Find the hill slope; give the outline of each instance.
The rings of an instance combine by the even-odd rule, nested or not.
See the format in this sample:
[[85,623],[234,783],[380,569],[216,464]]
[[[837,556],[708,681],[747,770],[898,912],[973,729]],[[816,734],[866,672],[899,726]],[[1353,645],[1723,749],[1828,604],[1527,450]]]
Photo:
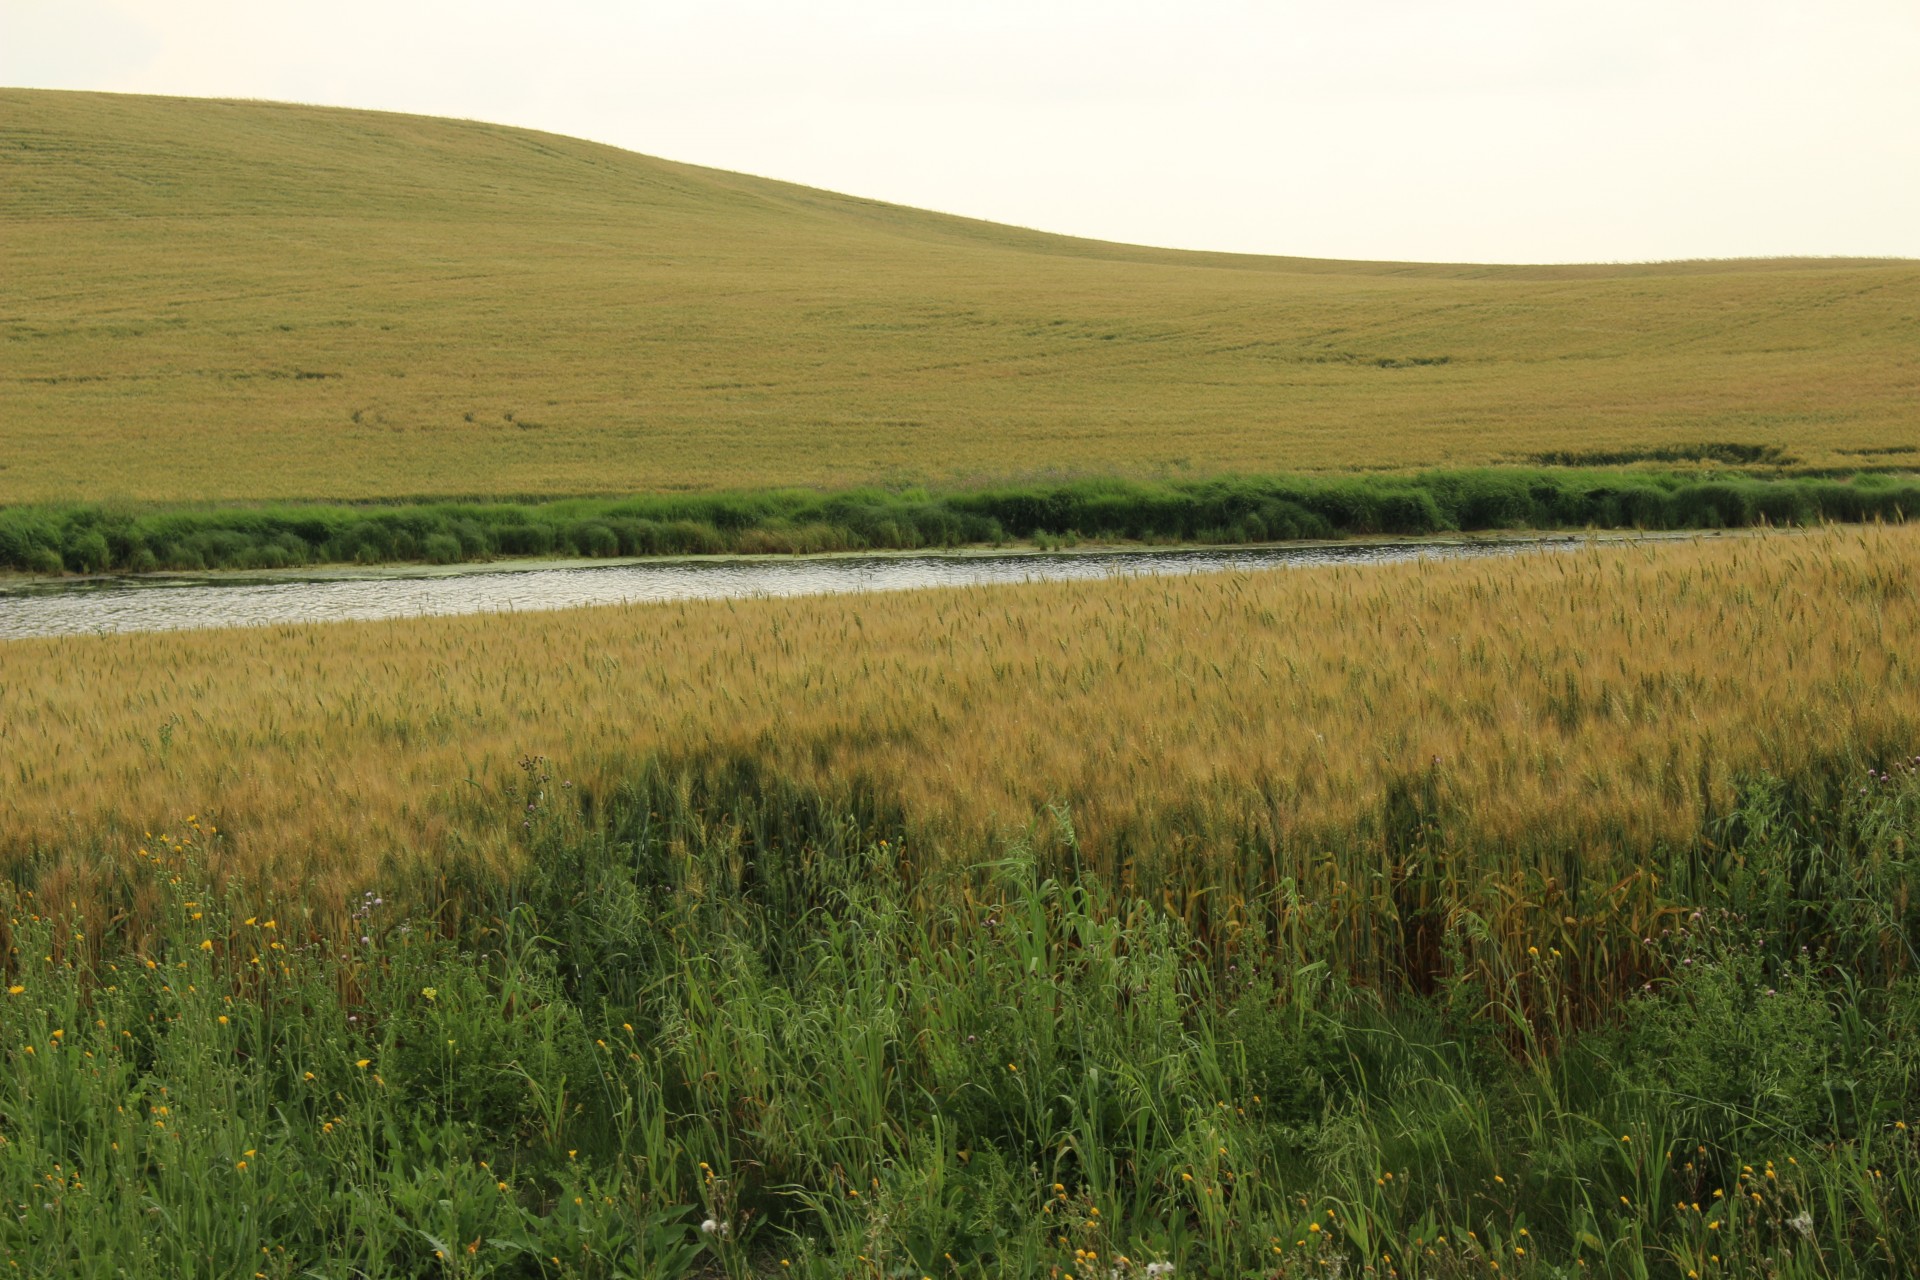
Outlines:
[[7,90],[0,101],[0,502],[123,497],[151,501],[577,494],[897,480],[955,482],[1047,472],[1151,474],[1458,465],[1725,442],[1777,448],[1809,466],[1904,460],[1920,441],[1920,263],[1828,261],[1518,268],[1332,262],[1161,251],[1050,236],[651,159],[596,144],[491,125],[287,105]]

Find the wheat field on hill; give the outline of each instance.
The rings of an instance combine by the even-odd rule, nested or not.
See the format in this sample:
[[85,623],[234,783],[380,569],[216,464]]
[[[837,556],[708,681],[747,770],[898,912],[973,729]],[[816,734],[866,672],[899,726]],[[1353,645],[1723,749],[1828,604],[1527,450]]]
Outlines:
[[1051,236],[668,162],[596,144],[486,124],[262,103],[0,90],[0,503],[516,497],[861,483],[955,484],[1040,475],[1134,476],[1463,466],[1723,442],[1770,447],[1811,468],[1905,462],[1920,445],[1920,263],[1823,260],[1536,268],[1333,262],[1152,250]]

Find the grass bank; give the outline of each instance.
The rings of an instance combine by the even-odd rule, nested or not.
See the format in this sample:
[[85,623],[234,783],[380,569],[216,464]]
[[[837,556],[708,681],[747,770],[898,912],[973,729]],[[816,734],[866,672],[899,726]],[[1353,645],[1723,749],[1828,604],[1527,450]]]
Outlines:
[[1407,535],[1523,529],[1709,529],[1908,519],[1920,515],[1920,478],[1874,473],[1836,478],[1539,468],[1445,471],[1402,476],[1317,477],[1253,476],[1196,481],[1086,480],[949,491],[861,489],[838,492],[787,490],[540,502],[164,507],[91,504],[0,508],[0,567],[38,574],[282,568],[321,564],[456,563],[508,557],[790,553],[941,548],[1028,541],[1051,547],[1083,539],[1149,542],[1245,543],[1377,534]]
[[[1350,866],[1321,886],[1274,879],[1238,929],[1201,928],[1079,858],[1068,813],[1052,814],[1049,839],[971,868],[926,864],[894,814],[777,782],[664,768],[629,778],[584,821],[539,760],[509,803],[529,856],[518,875],[452,870],[430,892],[375,880],[334,920],[297,894],[204,877],[219,836],[195,817],[100,870],[109,924],[88,926],[54,886],[23,866],[4,913],[6,995],[0,999],[0,1254],[29,1275],[632,1277],[704,1275],[1091,1277],[1895,1277],[1920,1267],[1920,1000],[1910,942],[1920,928],[1920,778],[1912,762],[1796,779],[1748,777],[1711,831],[1643,860],[1644,919],[1613,911],[1604,887],[1584,902],[1539,898],[1530,936],[1496,940],[1464,899],[1375,910],[1370,969],[1323,945],[1339,894],[1401,894]],[[1454,838],[1441,819],[1406,833],[1397,862],[1414,879]],[[1598,1008],[1581,997],[1614,970],[1628,979]]]

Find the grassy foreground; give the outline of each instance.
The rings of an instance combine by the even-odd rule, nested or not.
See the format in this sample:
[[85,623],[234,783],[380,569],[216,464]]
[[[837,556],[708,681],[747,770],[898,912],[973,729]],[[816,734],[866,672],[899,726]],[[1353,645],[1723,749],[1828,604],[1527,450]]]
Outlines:
[[560,497],[771,487],[923,484],[944,490],[1037,476],[1163,476],[1687,460],[1705,445],[1827,471],[1916,461],[1920,266],[1910,262],[1800,261],[1536,268],[1330,262],[1158,251],[1038,234],[661,161],[575,140],[482,124],[281,105],[5,90],[0,103],[0,504]]
[[[1267,888],[1268,931],[1204,941],[1160,906],[1067,859],[1051,868],[1021,847],[989,866],[929,874],[889,826],[791,791],[750,818],[729,799],[673,786],[629,786],[590,829],[541,802],[553,780],[530,761],[526,872],[474,883],[463,917],[406,910],[367,889],[340,930],[295,895],[202,880],[202,850],[219,839],[194,819],[130,857],[105,893],[119,911],[101,930],[49,893],[12,898],[0,1033],[0,1253],[22,1274],[74,1276],[893,1276],[1896,1277],[1920,1266],[1920,990],[1913,975],[1920,757],[1816,795],[1787,781],[1755,779],[1712,830],[1643,862],[1656,911],[1632,923],[1589,901],[1601,929],[1573,942],[1548,918],[1489,988],[1477,968],[1487,925],[1462,901],[1432,902],[1436,951],[1391,955],[1388,986],[1329,958],[1330,903],[1289,877]],[[1634,991],[1589,1016],[1574,993],[1630,951]],[[1397,853],[1403,874],[1462,849],[1437,825]],[[155,923],[135,933],[121,923],[137,897]]]
[[508,556],[631,556],[724,553],[803,553],[999,544],[1015,538],[1052,546],[1085,538],[1155,542],[1249,543],[1343,536],[1527,529],[1713,529],[1920,518],[1920,477],[1869,474],[1843,479],[1508,469],[1405,476],[1336,478],[1258,477],[1182,482],[1081,481],[952,492],[859,490],[830,494],[792,490],[521,504],[440,503],[379,507],[218,507],[147,510],[118,506],[0,508],[0,568],[42,574],[218,569],[279,569],[313,564],[415,562],[446,564]]

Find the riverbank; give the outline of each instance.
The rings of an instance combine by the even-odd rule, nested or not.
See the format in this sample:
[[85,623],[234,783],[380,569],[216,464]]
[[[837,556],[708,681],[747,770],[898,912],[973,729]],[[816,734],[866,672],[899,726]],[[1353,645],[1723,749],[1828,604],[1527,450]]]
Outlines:
[[481,577],[629,568],[750,570],[757,566],[788,568],[856,564],[967,564],[983,562],[1065,563],[1172,557],[1308,557],[1317,552],[1358,557],[1404,553],[1436,555],[1541,547],[1657,542],[1712,537],[1776,535],[1790,530],[1753,527],[1744,529],[1648,530],[1487,531],[1449,535],[1389,535],[1233,544],[1155,544],[1091,541],[1046,550],[1031,543],[932,549],[793,553],[725,553],[653,556],[516,558],[447,565],[412,562],[372,565],[322,565],[283,569],[212,569],[52,576],[0,570],[0,597],[83,595],[97,591],[423,581],[436,582]]
[[534,564],[710,556],[803,555],[1024,547],[1043,552],[1092,545],[1257,545],[1371,537],[1597,529],[1692,530],[1920,517],[1920,477],[1865,472],[1844,478],[1764,476],[1725,471],[1666,472],[1540,468],[1325,477],[1247,476],[1191,481],[1086,480],[962,490],[786,490],[517,502],[168,507],[80,504],[0,509],[0,568],[31,577],[312,569],[325,566],[467,566],[505,560]]
[[[0,595],[43,591],[61,593],[100,589],[184,586],[235,586],[311,583],[441,580],[474,576],[638,567],[738,567],[819,563],[1071,559],[1213,551],[1216,547],[1091,541],[1046,550],[1032,543],[914,550],[835,551],[791,553],[720,553],[647,556],[514,558],[442,565],[419,561],[372,565],[328,564],[286,569],[209,569],[123,573],[40,575],[0,569]],[[1584,531],[1552,532],[1517,531],[1463,535],[1386,536],[1240,544],[1232,549],[1250,553],[1403,548],[1444,550],[1450,548],[1699,536],[1693,531]]]

